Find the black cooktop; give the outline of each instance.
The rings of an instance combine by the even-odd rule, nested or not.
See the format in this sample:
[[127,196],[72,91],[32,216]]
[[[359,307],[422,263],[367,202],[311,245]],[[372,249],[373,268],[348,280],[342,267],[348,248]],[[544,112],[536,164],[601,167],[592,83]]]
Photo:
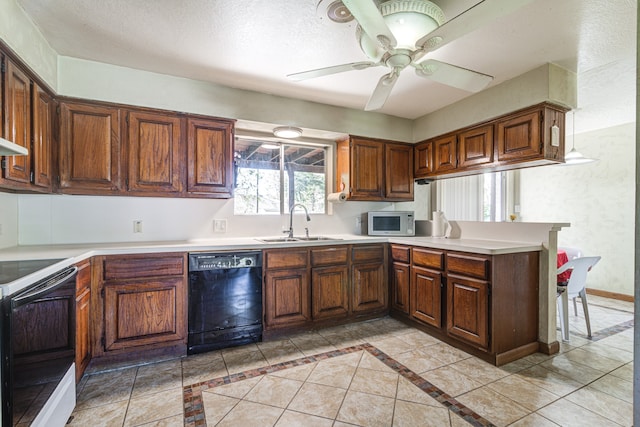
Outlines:
[[39,270],[62,261],[62,259],[46,259],[44,260],[33,260],[11,261],[0,261],[0,285],[14,281]]

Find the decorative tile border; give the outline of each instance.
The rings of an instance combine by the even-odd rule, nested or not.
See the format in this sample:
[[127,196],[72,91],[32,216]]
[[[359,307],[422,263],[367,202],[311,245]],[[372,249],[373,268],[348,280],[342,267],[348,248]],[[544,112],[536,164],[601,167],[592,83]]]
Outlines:
[[363,344],[323,353],[263,367],[205,381],[183,387],[184,412],[185,416],[184,427],[207,426],[206,422],[202,397],[202,391],[222,385],[229,384],[267,374],[332,358],[364,350],[407,379],[427,394],[474,426],[483,427],[495,427],[492,423],[470,409],[431,383],[372,345],[367,343]]
[[614,335],[625,331],[634,327],[634,319],[618,324],[612,326],[592,333],[592,337],[590,338],[585,334],[578,332],[571,332],[569,333],[591,341],[595,342]]

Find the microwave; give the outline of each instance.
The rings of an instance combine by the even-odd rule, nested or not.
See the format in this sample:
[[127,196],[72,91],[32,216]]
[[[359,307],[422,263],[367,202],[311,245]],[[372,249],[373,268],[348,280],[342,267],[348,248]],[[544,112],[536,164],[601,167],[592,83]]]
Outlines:
[[363,214],[362,229],[366,234],[374,236],[415,236],[414,217],[414,211],[372,211]]

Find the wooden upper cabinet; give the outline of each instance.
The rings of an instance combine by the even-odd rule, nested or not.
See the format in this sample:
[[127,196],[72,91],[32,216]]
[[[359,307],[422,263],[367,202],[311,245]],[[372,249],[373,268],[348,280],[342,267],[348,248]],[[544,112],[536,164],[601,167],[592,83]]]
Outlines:
[[233,122],[229,121],[189,118],[187,122],[188,133],[187,166],[188,173],[187,182],[187,191],[191,193],[206,193],[209,197],[226,198],[232,197],[233,187]]
[[458,159],[459,157],[458,167],[462,168],[466,167],[479,166],[493,162],[493,124],[489,124],[471,129],[458,134]]
[[180,117],[173,115],[149,112],[130,111],[128,117],[128,191],[135,191],[170,193],[176,193],[183,191],[184,171],[184,147],[182,142],[181,127],[182,121]]
[[36,84],[33,84],[33,113],[32,117],[33,123],[33,185],[51,191],[53,182],[52,157],[54,126],[54,122],[55,102],[51,96]]
[[414,178],[422,178],[432,173],[434,168],[433,163],[433,141],[428,140],[418,143],[414,148]]
[[538,156],[541,154],[542,144],[540,130],[540,122],[541,118],[540,111],[536,110],[503,120],[497,122],[497,134],[498,156],[498,161],[506,161]]
[[32,156],[31,141],[31,82],[27,74],[10,60],[5,58],[6,67],[4,89],[4,126],[3,137],[12,142],[29,150],[29,154],[25,156],[5,156],[6,165],[3,170],[3,179],[19,183],[29,184],[31,179],[31,160]]
[[448,171],[453,171],[457,166],[457,150],[456,145],[457,139],[455,134],[452,134],[433,140],[434,162],[434,173],[440,173]]
[[411,145],[403,144],[385,143],[385,197],[389,200],[414,200],[413,166],[413,155],[414,147]]
[[117,192],[121,189],[120,164],[120,110],[116,107],[70,102],[62,102],[61,109],[60,147],[59,153],[60,177],[59,187],[62,193],[92,194],[109,193]]
[[383,179],[384,143],[379,141],[369,140],[355,137],[351,139],[350,173],[350,200],[383,200],[384,196]]

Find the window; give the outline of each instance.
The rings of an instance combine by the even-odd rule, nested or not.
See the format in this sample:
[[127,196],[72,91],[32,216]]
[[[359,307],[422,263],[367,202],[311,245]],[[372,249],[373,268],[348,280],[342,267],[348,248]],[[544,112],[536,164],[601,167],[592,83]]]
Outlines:
[[448,219],[455,220],[480,221],[491,221],[496,222],[505,220],[506,212],[506,172],[494,172],[485,174],[438,180],[437,185],[438,209],[443,211]]
[[234,150],[235,172],[234,213],[242,215],[267,214],[279,214],[288,213],[291,206],[296,203],[304,204],[309,213],[326,213],[326,196],[327,192],[326,173],[327,146],[283,143],[274,144],[270,142],[237,137]]

